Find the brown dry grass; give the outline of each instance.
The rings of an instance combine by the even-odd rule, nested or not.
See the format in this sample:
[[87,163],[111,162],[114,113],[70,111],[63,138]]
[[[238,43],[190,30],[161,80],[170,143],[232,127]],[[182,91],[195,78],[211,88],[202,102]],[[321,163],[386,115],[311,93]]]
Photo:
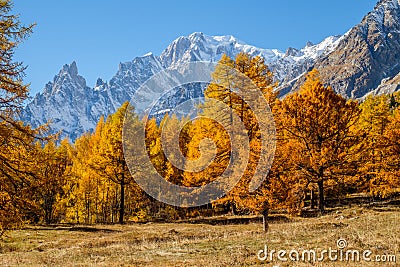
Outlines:
[[343,262],[304,263],[260,262],[255,254],[266,245],[271,249],[281,250],[326,249],[336,246],[336,241],[340,238],[344,238],[348,241],[349,249],[372,250],[375,255],[395,254],[400,262],[400,208],[371,209],[361,208],[335,210],[328,215],[317,218],[294,218],[289,222],[276,222],[270,225],[270,230],[267,236],[261,230],[262,224],[235,225],[175,224],[113,225],[111,226],[103,225],[90,226],[94,232],[89,232],[83,227],[66,227],[51,228],[31,226],[23,230],[11,232],[0,244],[0,265],[5,266],[202,266],[358,266],[397,266],[389,263]]

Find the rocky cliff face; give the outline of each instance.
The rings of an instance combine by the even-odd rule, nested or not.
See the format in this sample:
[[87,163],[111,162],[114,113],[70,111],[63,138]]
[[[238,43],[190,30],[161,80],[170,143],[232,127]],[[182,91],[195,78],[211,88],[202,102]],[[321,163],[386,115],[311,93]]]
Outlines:
[[[325,82],[333,87],[339,93],[349,98],[360,98],[374,90],[385,80],[390,80],[400,73],[400,5],[399,0],[381,0],[376,6],[373,11],[367,14],[361,22],[344,35],[335,49],[330,53],[325,56],[319,58],[312,67],[319,70]],[[304,80],[304,76],[295,82],[291,90],[297,90]]]
[[395,92],[400,90],[400,73],[395,76],[396,77],[391,78],[387,78],[382,80],[380,85],[374,90],[365,95],[366,96],[370,94],[375,95],[387,94],[391,94]]

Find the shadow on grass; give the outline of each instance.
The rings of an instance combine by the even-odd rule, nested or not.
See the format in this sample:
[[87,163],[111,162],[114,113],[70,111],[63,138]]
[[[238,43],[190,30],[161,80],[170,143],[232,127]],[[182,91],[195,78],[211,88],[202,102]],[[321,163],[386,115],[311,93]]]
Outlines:
[[66,231],[87,232],[94,232],[111,233],[122,232],[119,230],[112,229],[93,227],[95,226],[86,226],[69,224],[67,225],[45,225],[29,226],[22,229],[23,230],[47,231]]
[[[220,217],[201,218],[197,218],[186,220],[182,220],[178,222],[181,223],[201,224],[218,225],[235,225],[255,223],[262,223],[263,220],[261,216],[245,217],[239,217],[241,216],[233,217],[225,217]],[[268,216],[268,219],[269,223],[287,223],[293,221],[285,215],[276,214]]]
[[74,226],[69,229],[69,231],[89,232],[101,232],[105,233],[122,232],[119,230],[108,229],[102,228],[91,227],[83,226]]

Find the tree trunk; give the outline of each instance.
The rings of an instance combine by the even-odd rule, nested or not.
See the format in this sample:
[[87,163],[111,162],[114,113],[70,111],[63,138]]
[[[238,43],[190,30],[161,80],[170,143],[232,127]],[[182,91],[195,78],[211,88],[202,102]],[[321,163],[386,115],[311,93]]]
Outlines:
[[311,189],[310,196],[310,201],[311,209],[314,209],[315,207],[315,198],[314,189]]
[[318,192],[319,198],[318,207],[320,212],[324,212],[325,207],[324,196],[324,186],[323,179],[322,179],[320,180],[319,180],[317,184],[318,184]]
[[269,213],[268,209],[264,209],[262,212],[263,220],[263,228],[264,232],[268,232],[269,225],[268,224],[268,211]]
[[231,201],[230,204],[231,211],[232,215],[236,215],[236,209],[234,201]]
[[49,224],[53,222],[53,210],[55,199],[53,195],[47,195],[49,196],[44,196],[44,202],[43,207],[45,215],[45,220],[46,224]]
[[77,208],[75,212],[76,216],[76,220],[78,224],[80,223],[79,218],[79,211]]
[[122,174],[122,178],[120,184],[120,201],[119,218],[119,223],[122,224],[124,223],[124,209],[125,191],[125,187],[124,174]]

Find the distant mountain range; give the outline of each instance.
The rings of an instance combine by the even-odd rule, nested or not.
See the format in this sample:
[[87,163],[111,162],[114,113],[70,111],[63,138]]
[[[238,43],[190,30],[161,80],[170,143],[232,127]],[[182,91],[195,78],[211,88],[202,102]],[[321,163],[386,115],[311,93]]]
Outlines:
[[[116,111],[123,102],[130,100],[136,90],[150,77],[164,69],[182,63],[196,61],[210,61],[217,62],[224,53],[232,57],[243,51],[253,56],[259,55],[263,57],[279,82],[280,95],[282,96],[298,89],[304,80],[306,72],[315,67],[319,69],[323,79],[339,93],[348,98],[362,98],[369,94],[391,93],[400,89],[400,0],[383,0],[378,2],[374,10],[367,14],[361,22],[342,36],[330,36],[318,44],[309,43],[302,49],[289,48],[284,52],[274,49],[263,49],[248,45],[232,36],[208,36],[199,32],[177,38],[158,56],[151,53],[135,58],[130,62],[120,63],[117,72],[108,83],[99,78],[93,88],[87,86],[85,79],[78,74],[77,64],[73,62],[64,66],[51,82],[47,83],[42,92],[37,94],[20,115],[22,120],[34,126],[39,126],[51,120],[51,132],[61,131],[63,137],[68,136],[72,141],[87,131],[92,131],[101,116],[106,116]],[[176,95],[179,100],[169,102],[176,104],[183,101],[191,95],[201,95],[202,91]],[[202,90],[195,86],[193,90]]]

